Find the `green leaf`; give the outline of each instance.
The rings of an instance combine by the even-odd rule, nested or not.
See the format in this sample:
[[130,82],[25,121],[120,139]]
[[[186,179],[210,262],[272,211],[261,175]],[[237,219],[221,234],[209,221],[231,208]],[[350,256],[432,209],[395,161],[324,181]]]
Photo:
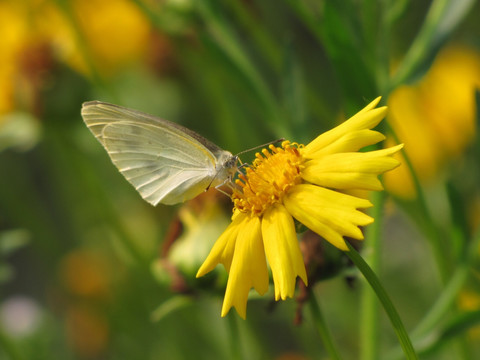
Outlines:
[[339,80],[345,93],[346,99],[355,99],[352,104],[347,104],[347,111],[358,108],[357,101],[367,98],[373,98],[377,95],[376,91],[373,71],[368,65],[365,59],[365,44],[362,35],[361,27],[357,19],[356,11],[352,11],[354,7],[353,3],[349,1],[325,1],[320,22],[322,38],[322,44],[325,48]]
[[[286,45],[282,75],[283,105],[286,111],[289,124],[292,124],[294,135],[305,133],[306,117],[305,90],[303,76],[300,65],[295,55],[295,50],[293,44],[290,43]],[[294,137],[298,138],[299,136]]]
[[151,316],[151,320],[155,322],[161,321],[162,319],[180,309],[185,308],[193,304],[193,298],[189,296],[178,295],[170,298],[161,304],[152,312]]
[[410,339],[400,318],[397,311],[385,290],[376,275],[356,250],[347,242],[349,250],[345,252],[363,275],[375,292],[385,311],[391,323],[403,350],[404,354],[407,359],[418,359]]
[[6,264],[0,264],[0,285],[4,284],[11,280],[14,276],[14,270],[10,265]]
[[12,230],[4,231],[0,233],[0,256],[7,256],[19,249],[25,246],[29,242],[31,238],[31,234],[27,230],[21,229]]
[[394,75],[389,88],[392,89],[402,84],[414,81],[424,74],[429,68],[440,48],[467,14],[476,1],[474,0],[435,0],[430,7],[424,22],[417,36],[412,44],[398,70]]
[[240,41],[232,27],[222,15],[215,2],[202,0],[196,2],[199,12],[207,27],[208,32],[214,43],[218,45],[218,49],[224,53],[225,57],[237,70],[242,76],[264,108],[265,114],[265,119],[268,123],[271,131],[275,133],[278,137],[291,137],[286,128],[284,118],[279,110],[277,100],[261,74],[257,70]]
[[[435,340],[439,336],[436,326],[442,322],[455,304],[459,293],[463,288],[467,280],[471,270],[471,266],[477,257],[478,247],[480,244],[480,230],[473,238],[473,239],[464,250],[455,271],[443,288],[442,292],[438,295],[436,301],[431,305],[429,310],[415,328],[412,332],[412,336],[418,349],[422,348],[424,352],[431,347],[435,347]],[[399,349],[395,349],[385,358],[390,359],[398,359],[402,357]],[[447,327],[451,325],[455,323],[450,323]],[[473,316],[476,320],[476,315]]]
[[428,342],[423,343],[418,352],[422,355],[429,355],[433,353],[446,345],[451,341],[457,338],[458,336],[463,334],[470,329],[480,324],[480,310],[477,310],[461,314],[452,319],[446,327],[435,336],[430,338]]

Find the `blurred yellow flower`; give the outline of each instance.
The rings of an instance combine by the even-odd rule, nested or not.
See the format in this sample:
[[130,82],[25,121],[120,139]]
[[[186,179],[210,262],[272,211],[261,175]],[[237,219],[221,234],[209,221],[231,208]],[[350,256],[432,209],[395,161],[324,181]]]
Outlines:
[[[480,293],[476,290],[468,288],[464,290],[459,294],[458,303],[459,307],[464,311],[478,311],[480,308]],[[468,332],[469,336],[477,341],[480,339],[480,326],[478,325],[471,328]]]
[[[418,84],[411,86],[401,86],[392,93],[388,101],[390,112],[388,120],[402,143],[406,144],[406,151],[420,180],[425,183],[432,181],[448,161],[460,155],[465,148],[474,137],[476,112],[475,97],[475,90],[480,88],[480,54],[472,49],[460,46],[451,46],[440,53],[427,74]],[[414,189],[412,180],[407,167],[401,167],[387,174],[384,179],[386,187],[395,194],[407,198],[412,198],[416,195]],[[397,157],[401,159],[400,152]]]
[[[25,62],[30,62],[37,57],[43,57],[46,51],[52,58],[68,64],[78,71],[90,76],[93,68],[103,76],[111,76],[135,61],[143,58],[148,50],[148,43],[151,39],[151,28],[148,20],[133,3],[127,0],[76,0],[62,8],[58,7],[58,3],[50,0],[37,0],[15,1],[0,1],[0,32],[2,36],[2,45],[0,49],[0,114],[8,113],[17,107],[19,102],[24,108],[34,107],[36,85],[25,67]],[[39,69],[39,73],[44,75],[46,69]]]
[[68,307],[64,316],[65,324],[66,336],[71,347],[81,358],[97,359],[103,357],[109,342],[110,334],[109,325],[104,314],[94,307],[84,304],[78,303],[73,304]]
[[2,46],[0,50],[0,114],[5,114],[19,107],[26,109],[35,110],[36,105],[36,94],[43,83],[43,78],[51,66],[53,58],[63,60],[73,46],[74,33],[63,15],[52,1],[29,0],[27,1],[4,1],[0,3],[0,32],[2,36]]
[[77,250],[70,253],[62,260],[60,268],[60,275],[63,281],[65,288],[69,290],[72,294],[84,297],[95,298],[107,298],[110,296],[112,279],[111,270],[107,259],[99,253],[96,253],[90,250]]
[[73,6],[74,14],[79,24],[85,42],[83,50],[80,46],[77,50],[83,56],[72,56],[70,60],[72,65],[83,72],[89,72],[86,56],[91,56],[91,60],[102,74],[111,75],[146,55],[152,30],[149,21],[132,1],[124,0],[73,0]]
[[373,205],[367,200],[340,192],[354,189],[383,190],[377,175],[397,167],[400,163],[391,156],[401,149],[403,145],[370,152],[356,152],[362,148],[382,141],[385,137],[380,133],[372,130],[386,115],[387,107],[375,108],[381,98],[377,98],[357,114],[339,126],[319,136],[306,146],[286,141],[279,147],[270,145],[269,150],[263,149],[261,154],[257,154],[252,166],[246,169],[246,174],[239,177],[236,182],[238,186],[233,192],[234,211],[232,222],[216,242],[209,255],[197,273],[197,277],[202,276],[215,268],[221,262],[229,273],[225,297],[222,310],[222,316],[226,315],[233,305],[242,318],[246,318],[246,306],[248,294],[252,287],[262,295],[268,290],[269,283],[267,259],[271,269],[275,287],[275,300],[293,297],[297,275],[307,284],[307,277],[294,226],[294,218],[321,236],[341,250],[348,251],[344,236],[362,240],[363,235],[359,227],[372,223],[373,219],[359,210]]
[[0,2],[0,32],[2,35],[2,45],[0,48],[0,115],[11,111],[14,107],[14,76],[17,65],[17,57],[23,45],[25,36],[27,32],[27,25],[22,13],[16,3],[12,2]]

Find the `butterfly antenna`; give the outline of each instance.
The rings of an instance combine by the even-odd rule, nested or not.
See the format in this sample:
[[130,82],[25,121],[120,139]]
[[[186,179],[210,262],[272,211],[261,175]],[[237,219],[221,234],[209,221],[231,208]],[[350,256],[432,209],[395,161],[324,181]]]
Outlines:
[[272,144],[273,144],[284,141],[285,139],[286,138],[281,138],[276,140],[260,145],[256,146],[252,148],[245,150],[242,151],[236,154],[236,156],[238,156],[247,152],[248,152],[261,148],[268,146]]

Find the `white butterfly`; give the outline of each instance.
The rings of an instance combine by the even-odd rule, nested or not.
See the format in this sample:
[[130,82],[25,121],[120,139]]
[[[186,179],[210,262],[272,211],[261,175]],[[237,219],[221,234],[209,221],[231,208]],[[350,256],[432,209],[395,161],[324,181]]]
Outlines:
[[170,205],[186,201],[193,198],[210,187],[231,181],[237,169],[238,156],[234,156],[193,131],[179,125],[142,112],[107,103],[96,101],[83,103],[81,114],[85,123],[91,131],[107,151],[112,161],[129,182],[133,185],[145,200],[155,206],[159,203]]

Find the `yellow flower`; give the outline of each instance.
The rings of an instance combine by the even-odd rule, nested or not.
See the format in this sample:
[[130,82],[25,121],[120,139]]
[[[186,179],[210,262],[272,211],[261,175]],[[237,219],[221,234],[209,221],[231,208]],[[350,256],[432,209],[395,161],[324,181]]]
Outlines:
[[[0,1],[0,32],[2,36],[2,46],[0,50],[0,115],[14,110],[18,101],[23,104],[25,101],[17,92],[26,93],[25,84],[31,82],[31,78],[22,65],[25,61],[35,60],[39,48],[49,49],[51,57],[65,63],[85,74],[90,74],[92,67],[103,75],[113,75],[139,61],[145,59],[152,41],[152,33],[151,24],[138,7],[128,0],[74,0],[64,7],[52,0],[27,0],[23,1]],[[71,4],[71,17],[68,9]],[[19,79],[26,79],[19,83]]]
[[[438,175],[448,162],[459,156],[474,138],[476,130],[475,121],[476,115],[475,90],[480,88],[480,53],[470,48],[456,45],[446,48],[439,54],[428,73],[418,84],[401,86],[393,92],[389,98],[388,103],[390,110],[388,120],[402,143],[406,144],[407,152],[417,175],[421,182],[427,185],[439,177]],[[407,167],[402,167],[387,174],[384,181],[388,190],[404,198],[412,198],[416,196],[413,181]]]
[[397,166],[399,162],[390,156],[401,149],[403,145],[381,150],[359,153],[359,149],[385,139],[382,134],[372,130],[386,115],[387,107],[375,108],[381,98],[377,98],[360,112],[339,126],[319,136],[306,146],[286,141],[279,148],[270,144],[269,151],[265,149],[257,155],[253,163],[236,181],[237,187],[232,196],[234,207],[232,222],[216,242],[207,258],[197,273],[199,277],[214,269],[219,262],[224,265],[229,275],[221,316],[226,315],[231,307],[235,307],[241,317],[245,318],[248,293],[252,287],[262,296],[268,289],[269,282],[267,259],[270,266],[275,286],[275,300],[293,297],[297,275],[307,285],[307,277],[295,230],[294,219],[311,229],[341,250],[348,250],[343,236],[361,240],[363,235],[359,227],[372,223],[373,219],[359,210],[372,206],[370,201],[340,192],[352,190],[382,190],[382,185],[376,176]]
[[[146,57],[152,33],[151,25],[146,17],[133,2],[125,0],[92,0],[88,1],[80,0],[73,0],[72,6],[82,34],[86,42],[85,46],[95,65],[103,75],[110,75],[115,74],[136,62]],[[68,61],[74,67],[85,73],[89,73],[88,62],[84,54],[72,53]]]

